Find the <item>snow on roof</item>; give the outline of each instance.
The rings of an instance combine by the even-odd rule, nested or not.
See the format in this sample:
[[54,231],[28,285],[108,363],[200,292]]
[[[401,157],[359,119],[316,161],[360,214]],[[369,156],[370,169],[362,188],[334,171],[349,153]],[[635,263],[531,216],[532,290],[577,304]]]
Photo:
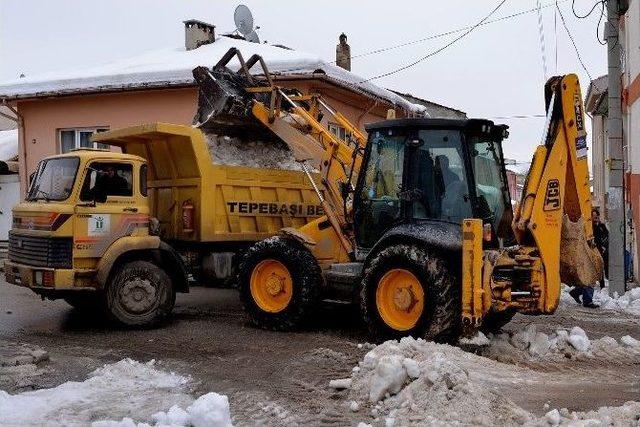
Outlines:
[[[0,82],[0,98],[14,99],[45,96],[117,90],[190,85],[194,84],[192,69],[198,66],[212,66],[232,47],[239,48],[245,60],[255,53],[262,56],[272,74],[288,76],[293,75],[307,75],[317,71],[323,73],[333,82],[369,96],[382,100],[413,113],[425,113],[425,107],[410,102],[395,93],[366,81],[361,77],[341,68],[326,62],[316,55],[293,50],[288,50],[265,44],[252,43],[242,40],[225,37],[220,37],[213,43],[188,51],[184,47],[155,50],[134,57],[94,66],[44,74]],[[240,64],[235,60],[229,64],[230,68],[238,68]],[[258,73],[259,67],[254,67],[253,71]]]
[[524,175],[528,173],[531,162],[516,162],[514,163],[506,163],[505,166],[506,169],[515,173],[518,175]]
[[15,159],[18,155],[18,129],[11,129],[13,130],[0,131],[0,161],[10,161]]

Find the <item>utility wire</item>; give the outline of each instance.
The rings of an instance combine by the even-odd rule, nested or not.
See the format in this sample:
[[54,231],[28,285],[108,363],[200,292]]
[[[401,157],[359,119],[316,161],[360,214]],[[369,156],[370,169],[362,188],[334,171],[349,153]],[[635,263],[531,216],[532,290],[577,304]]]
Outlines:
[[468,35],[486,21],[505,4],[507,0],[502,0],[490,13],[462,34],[443,46],[433,51],[411,63],[391,71],[374,76],[360,82],[362,83],[378,79],[392,75],[410,68],[431,57],[443,51]]
[[[472,24],[464,27],[429,36],[419,39],[386,47],[381,48],[358,54],[352,55],[349,59],[356,59],[362,57],[385,52],[391,50],[412,45],[458,33],[474,27]],[[477,26],[483,26],[514,18],[523,15],[535,12],[539,9],[537,7],[518,12],[491,20],[486,21]],[[541,6],[542,9],[554,7],[554,3],[549,3]],[[561,0],[558,2],[563,3],[570,0]]]
[[572,44],[577,56],[579,62],[583,69],[586,73],[590,80],[592,83],[594,80],[591,74],[584,63],[580,54],[579,50],[571,33],[567,25],[561,10],[556,2],[556,8],[557,10],[564,28]]
[[500,116],[488,117],[488,119],[494,120],[498,120],[519,119],[523,119],[542,118],[546,118],[546,114],[531,114],[529,115],[518,115],[504,116]]

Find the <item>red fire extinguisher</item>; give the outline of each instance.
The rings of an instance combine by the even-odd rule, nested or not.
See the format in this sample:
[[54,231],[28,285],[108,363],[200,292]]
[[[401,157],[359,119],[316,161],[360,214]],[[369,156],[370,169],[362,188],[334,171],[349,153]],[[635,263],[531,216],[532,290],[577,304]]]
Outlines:
[[191,199],[187,199],[189,200],[184,201],[182,205],[182,224],[183,232],[190,233],[194,231],[194,211],[195,207]]

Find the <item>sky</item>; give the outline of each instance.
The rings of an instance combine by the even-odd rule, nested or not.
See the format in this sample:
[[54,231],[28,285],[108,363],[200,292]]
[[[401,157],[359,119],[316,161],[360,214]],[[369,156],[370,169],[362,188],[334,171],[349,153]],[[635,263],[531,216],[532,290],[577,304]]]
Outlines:
[[[117,0],[103,1],[71,0],[0,0],[0,80],[104,63],[161,48],[184,45],[183,20],[194,18],[213,23],[218,34],[234,31],[233,11],[242,2],[252,10],[261,40],[316,54],[328,61],[335,61],[335,46],[342,31],[347,34],[353,56],[414,41],[406,46],[352,59],[352,72],[367,78],[397,69],[443,47],[462,33],[433,38],[432,36],[472,25],[480,21],[499,4],[499,0],[399,1],[336,1],[314,2],[303,0],[258,1],[192,0]],[[496,117],[528,116],[544,114],[543,86],[548,76],[575,72],[580,78],[584,95],[588,89],[589,77],[580,64],[552,0],[507,0],[488,21],[535,8],[540,2],[547,73],[545,77],[537,11],[481,26],[451,46],[410,68],[374,81],[381,86],[404,92],[464,111],[471,117],[489,118],[510,125],[510,136],[505,145],[505,156],[528,163],[542,134],[544,118],[500,119]],[[588,18],[579,19],[572,14],[572,0],[559,0],[559,6],[589,74],[594,78],[606,73],[606,49],[596,39],[599,8]],[[583,15],[595,4],[596,0],[575,0],[576,11]]]

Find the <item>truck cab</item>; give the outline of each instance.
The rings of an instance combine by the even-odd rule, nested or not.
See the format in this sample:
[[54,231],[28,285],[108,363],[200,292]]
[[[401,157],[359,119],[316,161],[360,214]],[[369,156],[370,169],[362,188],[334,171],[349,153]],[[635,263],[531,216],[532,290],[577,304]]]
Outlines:
[[[173,304],[176,290],[187,290],[185,274],[169,274],[158,267],[164,261],[184,271],[180,258],[162,243],[160,237],[151,233],[147,184],[147,163],[142,157],[105,150],[79,149],[66,154],[49,157],[39,163],[33,175],[24,201],[13,208],[13,226],[9,236],[9,253],[5,268],[7,282],[29,288],[44,298],[62,298],[77,307],[107,306],[109,313],[122,323],[134,325],[156,321],[169,312]],[[102,299],[107,281],[119,279],[121,283],[118,296]]]

